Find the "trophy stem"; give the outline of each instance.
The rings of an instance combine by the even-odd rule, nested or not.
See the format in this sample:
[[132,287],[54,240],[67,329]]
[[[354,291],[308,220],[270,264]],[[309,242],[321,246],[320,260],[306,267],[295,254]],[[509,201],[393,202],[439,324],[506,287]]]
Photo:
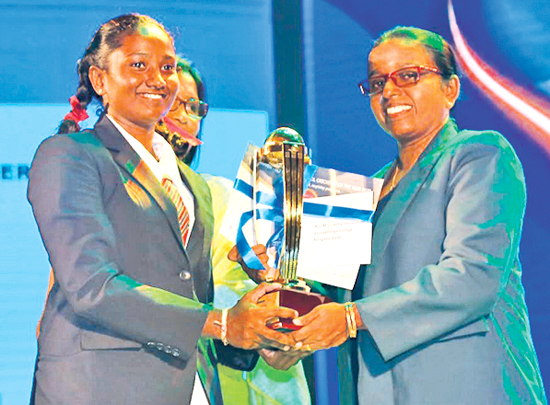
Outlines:
[[[310,287],[301,279],[297,277],[299,247],[301,235],[301,226],[303,210],[304,174],[305,165],[310,163],[306,147],[301,136],[296,132],[288,128],[280,128],[271,134],[266,141],[260,155],[256,159],[262,163],[268,164],[276,169],[278,173],[282,172],[284,194],[283,199],[284,233],[278,267],[282,287],[265,295],[259,302],[263,305],[269,305],[282,306],[295,309],[300,315],[304,315],[317,306],[331,301],[328,297],[312,292]],[[278,330],[285,331],[297,330],[301,326],[294,325],[292,319],[282,318],[276,322]],[[255,169],[259,163],[254,160],[254,179],[256,179],[261,168]]]
[[283,166],[284,188],[284,215],[285,221],[284,225],[285,231],[284,254],[280,270],[282,276],[286,284],[297,279],[297,270],[301,223],[303,207],[303,185],[304,163],[304,145],[293,143],[283,143]]

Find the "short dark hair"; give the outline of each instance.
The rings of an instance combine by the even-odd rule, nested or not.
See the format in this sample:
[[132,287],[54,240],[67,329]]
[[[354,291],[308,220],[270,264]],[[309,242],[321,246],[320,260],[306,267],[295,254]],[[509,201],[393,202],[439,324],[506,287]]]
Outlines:
[[408,41],[417,43],[424,47],[431,56],[436,66],[439,70],[443,79],[448,80],[454,75],[459,75],[459,72],[454,51],[450,44],[440,35],[431,31],[409,26],[397,26],[382,33],[374,43],[372,49],[392,39],[402,39],[406,42]]
[[191,60],[178,54],[176,58],[177,62],[177,71],[178,73],[182,72],[189,73],[195,81],[197,89],[198,96],[201,101],[207,102],[206,97],[206,89],[202,75]]

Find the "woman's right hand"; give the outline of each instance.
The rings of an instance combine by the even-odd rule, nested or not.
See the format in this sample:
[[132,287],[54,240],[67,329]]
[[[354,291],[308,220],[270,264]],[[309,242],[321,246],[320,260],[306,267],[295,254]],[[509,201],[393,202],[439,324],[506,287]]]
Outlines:
[[[332,302],[317,306],[310,312],[294,320],[294,324],[301,326],[301,329],[291,333],[294,339],[303,350],[314,351],[338,346],[345,342],[348,338],[348,334],[346,318],[346,312],[344,304]],[[357,314],[355,315],[358,326],[363,326]]]
[[288,308],[275,306],[261,306],[257,303],[264,295],[281,287],[281,285],[276,283],[272,284],[263,283],[243,296],[239,302],[232,308],[228,311],[227,328],[227,341],[233,346],[246,349],[276,348],[285,351],[295,348],[296,342],[287,334],[279,332],[268,327],[267,323],[277,318],[296,318],[298,315],[297,311]]

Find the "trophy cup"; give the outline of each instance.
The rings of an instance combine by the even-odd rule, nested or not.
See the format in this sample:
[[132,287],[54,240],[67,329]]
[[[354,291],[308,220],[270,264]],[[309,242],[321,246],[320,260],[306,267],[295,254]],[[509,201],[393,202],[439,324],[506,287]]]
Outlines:
[[[266,140],[263,147],[257,150],[252,164],[254,184],[253,212],[256,212],[260,166],[267,166],[277,177],[282,178],[283,198],[282,205],[284,229],[277,268],[279,272],[279,278],[276,282],[281,283],[283,287],[266,295],[264,300],[267,304],[288,307],[296,310],[301,316],[307,313],[317,306],[330,301],[328,297],[313,292],[303,279],[297,278],[298,259],[301,231],[301,223],[303,210],[304,178],[305,165],[309,165],[311,161],[302,137],[299,133],[290,128],[281,127],[271,133]],[[277,330],[296,330],[301,327],[293,324],[291,319],[278,319],[282,326]],[[255,225],[258,218],[253,217]]]

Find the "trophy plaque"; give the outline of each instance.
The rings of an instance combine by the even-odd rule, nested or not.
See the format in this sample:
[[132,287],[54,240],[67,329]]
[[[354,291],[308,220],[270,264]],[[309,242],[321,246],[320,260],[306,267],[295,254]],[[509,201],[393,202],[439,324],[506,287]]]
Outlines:
[[[311,161],[302,137],[299,133],[289,128],[281,127],[270,134],[264,144],[263,148],[258,149],[254,157],[253,165],[254,193],[254,213],[257,198],[260,167],[266,164],[282,181],[283,196],[282,200],[283,222],[283,235],[277,265],[279,276],[277,282],[282,284],[282,288],[266,295],[263,301],[267,304],[288,307],[296,310],[301,316],[307,313],[317,306],[330,301],[328,297],[313,292],[303,279],[297,278],[298,259],[301,231],[301,224],[303,211],[304,177],[305,166],[309,165]],[[296,330],[301,327],[294,325],[290,319],[283,319],[278,320],[282,325],[278,330]]]

